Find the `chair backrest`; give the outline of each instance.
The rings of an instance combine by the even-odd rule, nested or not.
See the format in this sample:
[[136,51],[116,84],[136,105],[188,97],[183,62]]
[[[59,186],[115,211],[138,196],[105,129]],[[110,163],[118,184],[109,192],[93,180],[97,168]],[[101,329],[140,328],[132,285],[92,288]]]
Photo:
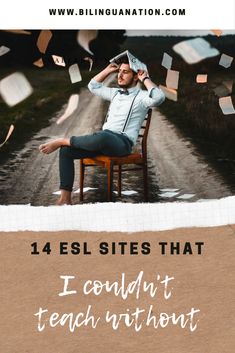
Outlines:
[[149,109],[144,120],[140,130],[140,132],[138,136],[140,138],[142,138],[141,144],[142,154],[143,158],[147,159],[147,141],[149,130],[152,114],[152,109]]

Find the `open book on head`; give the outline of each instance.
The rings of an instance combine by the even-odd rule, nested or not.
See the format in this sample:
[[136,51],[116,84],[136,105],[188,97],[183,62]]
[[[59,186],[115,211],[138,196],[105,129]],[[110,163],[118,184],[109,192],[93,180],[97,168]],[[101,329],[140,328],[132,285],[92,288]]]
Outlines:
[[110,58],[110,63],[114,63],[113,62],[117,64],[123,63],[123,59],[126,57],[129,63],[130,67],[133,71],[138,72],[138,70],[142,70],[147,71],[147,66],[138,59],[127,50],[123,52],[111,59]]

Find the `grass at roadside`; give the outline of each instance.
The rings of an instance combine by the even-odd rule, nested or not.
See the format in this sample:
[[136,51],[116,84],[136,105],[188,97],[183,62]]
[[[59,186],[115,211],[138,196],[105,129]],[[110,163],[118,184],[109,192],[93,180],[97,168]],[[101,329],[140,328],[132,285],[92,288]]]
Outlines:
[[[214,89],[219,86],[225,81],[229,79],[227,75],[217,75],[214,79],[210,79],[207,85],[197,85],[193,83],[189,83],[187,80],[181,79],[181,87],[179,90],[179,101],[175,102],[167,100],[160,108],[161,112],[178,128],[184,136],[191,140],[200,153],[206,157],[206,158],[213,166],[224,178],[231,187],[231,190],[235,191],[235,158],[234,139],[235,121],[234,114],[230,115],[224,115],[219,106],[219,97],[214,93]],[[230,80],[235,80],[235,75],[230,75]]]
[[[190,65],[184,62],[172,49],[173,45],[188,38],[178,37],[130,37],[125,43],[123,49],[128,49],[147,63],[151,77],[158,84],[166,85],[166,76],[167,70],[161,65],[163,53],[166,52],[173,57],[173,64],[172,69],[180,72],[179,78],[178,101],[175,102],[167,100],[158,108],[166,117],[170,121],[179,129],[184,136],[190,139],[196,147],[213,165],[226,179],[235,191],[235,150],[234,146],[235,114],[228,115],[224,115],[221,110],[219,104],[219,96],[215,93],[215,89],[224,85],[224,82],[233,82],[233,88],[232,92],[222,92],[221,96],[226,96],[231,95],[235,107],[235,67],[233,62],[230,68],[226,69],[218,65],[220,56],[204,60],[194,65]],[[234,36],[227,36],[219,38],[209,35],[206,39],[222,53],[235,57],[234,46]],[[205,84],[196,84],[196,74],[208,74],[208,82]]]
[[69,75],[67,70],[60,68],[51,69],[17,68],[0,69],[0,79],[16,71],[23,73],[32,85],[33,89],[33,94],[22,102],[13,107],[8,107],[4,101],[0,98],[0,143],[4,140],[10,125],[13,124],[15,127],[13,134],[8,141],[0,150],[0,162],[2,162],[8,158],[10,153],[21,146],[33,135],[42,128],[48,125],[50,119],[68,100],[71,94],[78,93],[81,87],[85,87],[94,73],[82,72],[83,81],[73,84],[71,84]]

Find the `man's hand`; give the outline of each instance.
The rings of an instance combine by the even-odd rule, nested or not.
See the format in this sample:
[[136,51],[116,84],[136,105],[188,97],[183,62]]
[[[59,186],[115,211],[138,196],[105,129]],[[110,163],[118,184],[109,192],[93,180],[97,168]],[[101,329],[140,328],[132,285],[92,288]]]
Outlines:
[[120,66],[115,63],[110,63],[106,68],[96,75],[93,79],[97,81],[98,82],[103,82],[110,74],[115,72],[118,71],[119,67]]
[[138,75],[138,79],[144,84],[147,89],[151,89],[152,88],[157,87],[155,83],[151,80],[149,76],[148,71],[144,70],[139,70],[137,74]]
[[138,70],[137,76],[138,74],[138,78],[142,83],[145,77],[149,77],[149,75],[147,71],[143,70]]
[[118,70],[120,66],[121,65],[119,65],[115,63],[111,63],[106,67],[105,71],[106,69],[110,74],[114,72],[118,71]]

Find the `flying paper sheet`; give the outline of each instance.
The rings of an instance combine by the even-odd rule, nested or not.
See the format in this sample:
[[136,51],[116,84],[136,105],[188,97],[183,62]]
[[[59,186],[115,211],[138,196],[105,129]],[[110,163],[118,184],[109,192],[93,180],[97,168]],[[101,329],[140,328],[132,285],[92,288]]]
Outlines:
[[4,30],[2,31],[10,32],[18,34],[31,35],[31,32],[23,30]]
[[211,31],[218,37],[220,37],[222,34],[223,33],[222,30],[216,29],[212,29]]
[[231,80],[227,81],[224,81],[222,82],[224,86],[228,89],[229,93],[232,93],[233,89],[233,81]]
[[[84,187],[86,188],[83,188],[83,192],[86,192],[92,190],[97,190],[97,188],[88,187]],[[73,192],[75,194],[80,193],[80,188],[79,188]]]
[[203,199],[199,199],[195,202],[208,202],[215,201],[218,199],[205,199],[201,198]]
[[1,46],[0,49],[0,56],[2,56],[9,52],[10,50],[11,49],[5,46]]
[[207,81],[207,74],[198,74],[196,78],[196,82],[199,83],[206,83]]
[[213,57],[219,55],[219,51],[216,49],[211,47],[210,43],[208,43],[205,39],[201,38],[194,38],[196,39],[192,39],[180,42],[177,44],[173,46],[173,50],[177,53],[189,64],[193,64],[210,57]]
[[158,195],[161,197],[166,198],[170,198],[174,197],[180,193],[178,192],[165,192]]
[[167,70],[166,84],[167,88],[174,89],[178,90],[179,73],[178,71],[171,70]]
[[167,99],[171,100],[176,102],[178,98],[177,91],[175,89],[171,89],[161,85],[159,85],[159,87],[164,93]]
[[92,58],[88,57],[85,57],[84,60],[89,62],[90,66],[89,67],[89,71],[91,71],[92,70],[93,62]]
[[59,190],[52,193],[54,195],[61,195],[61,190]]
[[235,114],[235,110],[233,104],[231,96],[227,96],[229,97],[225,97],[219,98],[219,104],[222,111],[224,115],[226,115]]
[[65,67],[66,65],[64,61],[63,57],[58,56],[54,55],[52,55],[53,60],[56,65]]
[[164,189],[160,189],[160,191],[161,193],[166,192],[174,192],[179,191],[179,189],[173,188],[162,188]]
[[42,68],[44,65],[42,58],[41,58],[37,60],[32,64],[40,68]]
[[79,68],[77,64],[74,64],[69,67],[69,72],[70,78],[72,83],[80,82],[82,79],[81,74]]
[[94,39],[96,38],[98,34],[98,30],[79,30],[78,33],[77,38],[78,44],[82,47],[88,52],[93,55],[93,54],[89,47],[89,43]]
[[79,96],[78,94],[74,94],[70,96],[67,107],[63,115],[58,119],[56,123],[59,125],[60,124],[70,116],[71,116],[73,112],[77,109],[79,102]]
[[219,65],[225,67],[223,68],[228,68],[230,67],[233,60],[233,57],[230,56],[225,54],[222,54],[219,62]]
[[225,85],[224,81],[223,84],[220,85],[213,89],[213,90],[217,96],[222,97],[228,96],[228,95],[232,93],[232,87],[230,86]]
[[196,195],[194,194],[182,194],[184,195],[177,196],[177,199],[187,200],[192,198]]
[[33,90],[30,84],[26,78],[22,73],[16,72],[6,77],[0,81],[0,93],[3,99],[9,106],[13,106],[19,103],[25,99],[30,95],[32,94]]
[[52,32],[49,30],[42,30],[37,40],[37,46],[39,50],[41,53],[45,53],[48,46],[50,39],[51,41],[52,36]]
[[[125,190],[127,191],[122,191],[121,194],[125,196],[129,196],[139,193],[137,191],[131,190]],[[112,191],[116,194],[118,194],[118,192],[116,191]]]
[[6,137],[3,143],[1,145],[0,143],[0,148],[5,144],[10,137],[14,129],[14,125],[11,125],[8,132]]
[[161,65],[167,69],[171,69],[172,63],[172,57],[166,53],[165,54],[164,52],[162,61]]

